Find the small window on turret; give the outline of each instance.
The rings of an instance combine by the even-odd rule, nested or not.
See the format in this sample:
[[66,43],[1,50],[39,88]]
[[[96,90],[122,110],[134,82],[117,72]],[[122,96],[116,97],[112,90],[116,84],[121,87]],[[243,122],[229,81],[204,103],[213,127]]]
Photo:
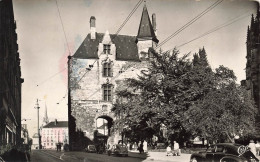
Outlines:
[[109,44],[104,44],[103,46],[103,50],[104,54],[110,54],[111,48],[110,50],[111,45]]

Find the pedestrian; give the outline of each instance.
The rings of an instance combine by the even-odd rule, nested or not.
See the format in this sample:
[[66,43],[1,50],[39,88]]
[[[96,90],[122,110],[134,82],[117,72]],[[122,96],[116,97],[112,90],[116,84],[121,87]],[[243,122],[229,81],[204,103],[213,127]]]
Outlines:
[[144,152],[147,152],[148,148],[147,147],[147,142],[145,140],[143,143],[143,148]]
[[175,140],[174,142],[174,148],[173,149],[174,153],[172,153],[176,156],[180,156],[180,152],[179,145]]
[[169,146],[166,148],[166,156],[170,156],[171,152],[172,154],[171,145],[167,145]]
[[58,143],[56,143],[56,149],[57,153],[59,148],[58,147]]
[[256,156],[256,146],[254,142],[254,140],[250,140],[250,142],[248,146],[249,147],[251,152]]
[[139,152],[140,154],[144,152],[143,147],[143,142],[142,140],[139,146]]
[[257,139],[257,142],[255,146],[256,146],[256,155],[260,156],[260,143]]

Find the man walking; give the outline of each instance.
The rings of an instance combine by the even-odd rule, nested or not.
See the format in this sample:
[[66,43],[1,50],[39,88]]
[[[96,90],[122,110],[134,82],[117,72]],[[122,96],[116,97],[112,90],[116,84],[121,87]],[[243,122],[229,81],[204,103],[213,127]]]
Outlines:
[[179,145],[175,140],[174,142],[173,155],[176,156],[180,156],[180,152]]

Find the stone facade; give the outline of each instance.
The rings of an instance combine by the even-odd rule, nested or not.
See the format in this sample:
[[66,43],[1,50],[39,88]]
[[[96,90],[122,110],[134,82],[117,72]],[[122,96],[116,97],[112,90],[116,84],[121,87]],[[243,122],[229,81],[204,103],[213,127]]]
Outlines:
[[[102,118],[107,120],[106,128],[110,129],[114,120],[114,116],[111,110],[116,99],[115,91],[120,85],[121,81],[127,78],[137,77],[141,70],[147,67],[148,59],[148,48],[155,46],[158,42],[155,33],[155,27],[152,26],[146,6],[144,6],[141,20],[137,36],[119,35],[111,34],[107,31],[104,33],[97,33],[96,30],[95,23],[96,19],[92,16],[90,19],[90,32],[85,39],[74,55],[70,57],[68,62],[69,66],[69,99],[68,103],[69,115],[69,125],[70,145],[73,149],[80,137],[76,132],[81,132],[88,140],[93,141],[95,131],[99,131],[97,119]],[[155,14],[153,17],[153,22],[155,25]],[[111,136],[109,129],[107,135]],[[119,138],[118,134],[112,136]],[[98,134],[102,134],[101,130]]]
[[0,140],[0,146],[8,144],[12,144],[14,145],[21,144],[22,140],[21,139],[21,88],[23,81],[21,77],[20,61],[18,49],[16,27],[16,23],[14,19],[13,7],[12,0],[2,0],[0,3],[0,79]]

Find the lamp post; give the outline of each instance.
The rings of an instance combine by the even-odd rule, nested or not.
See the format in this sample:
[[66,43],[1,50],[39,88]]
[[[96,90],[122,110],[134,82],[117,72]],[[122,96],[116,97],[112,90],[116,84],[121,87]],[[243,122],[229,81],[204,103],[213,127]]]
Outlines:
[[37,98],[36,107],[35,107],[37,110],[37,119],[38,117],[37,125],[38,133],[39,145],[39,149],[41,149],[41,139],[40,135],[39,122],[39,110],[40,108],[38,100],[39,101]]

